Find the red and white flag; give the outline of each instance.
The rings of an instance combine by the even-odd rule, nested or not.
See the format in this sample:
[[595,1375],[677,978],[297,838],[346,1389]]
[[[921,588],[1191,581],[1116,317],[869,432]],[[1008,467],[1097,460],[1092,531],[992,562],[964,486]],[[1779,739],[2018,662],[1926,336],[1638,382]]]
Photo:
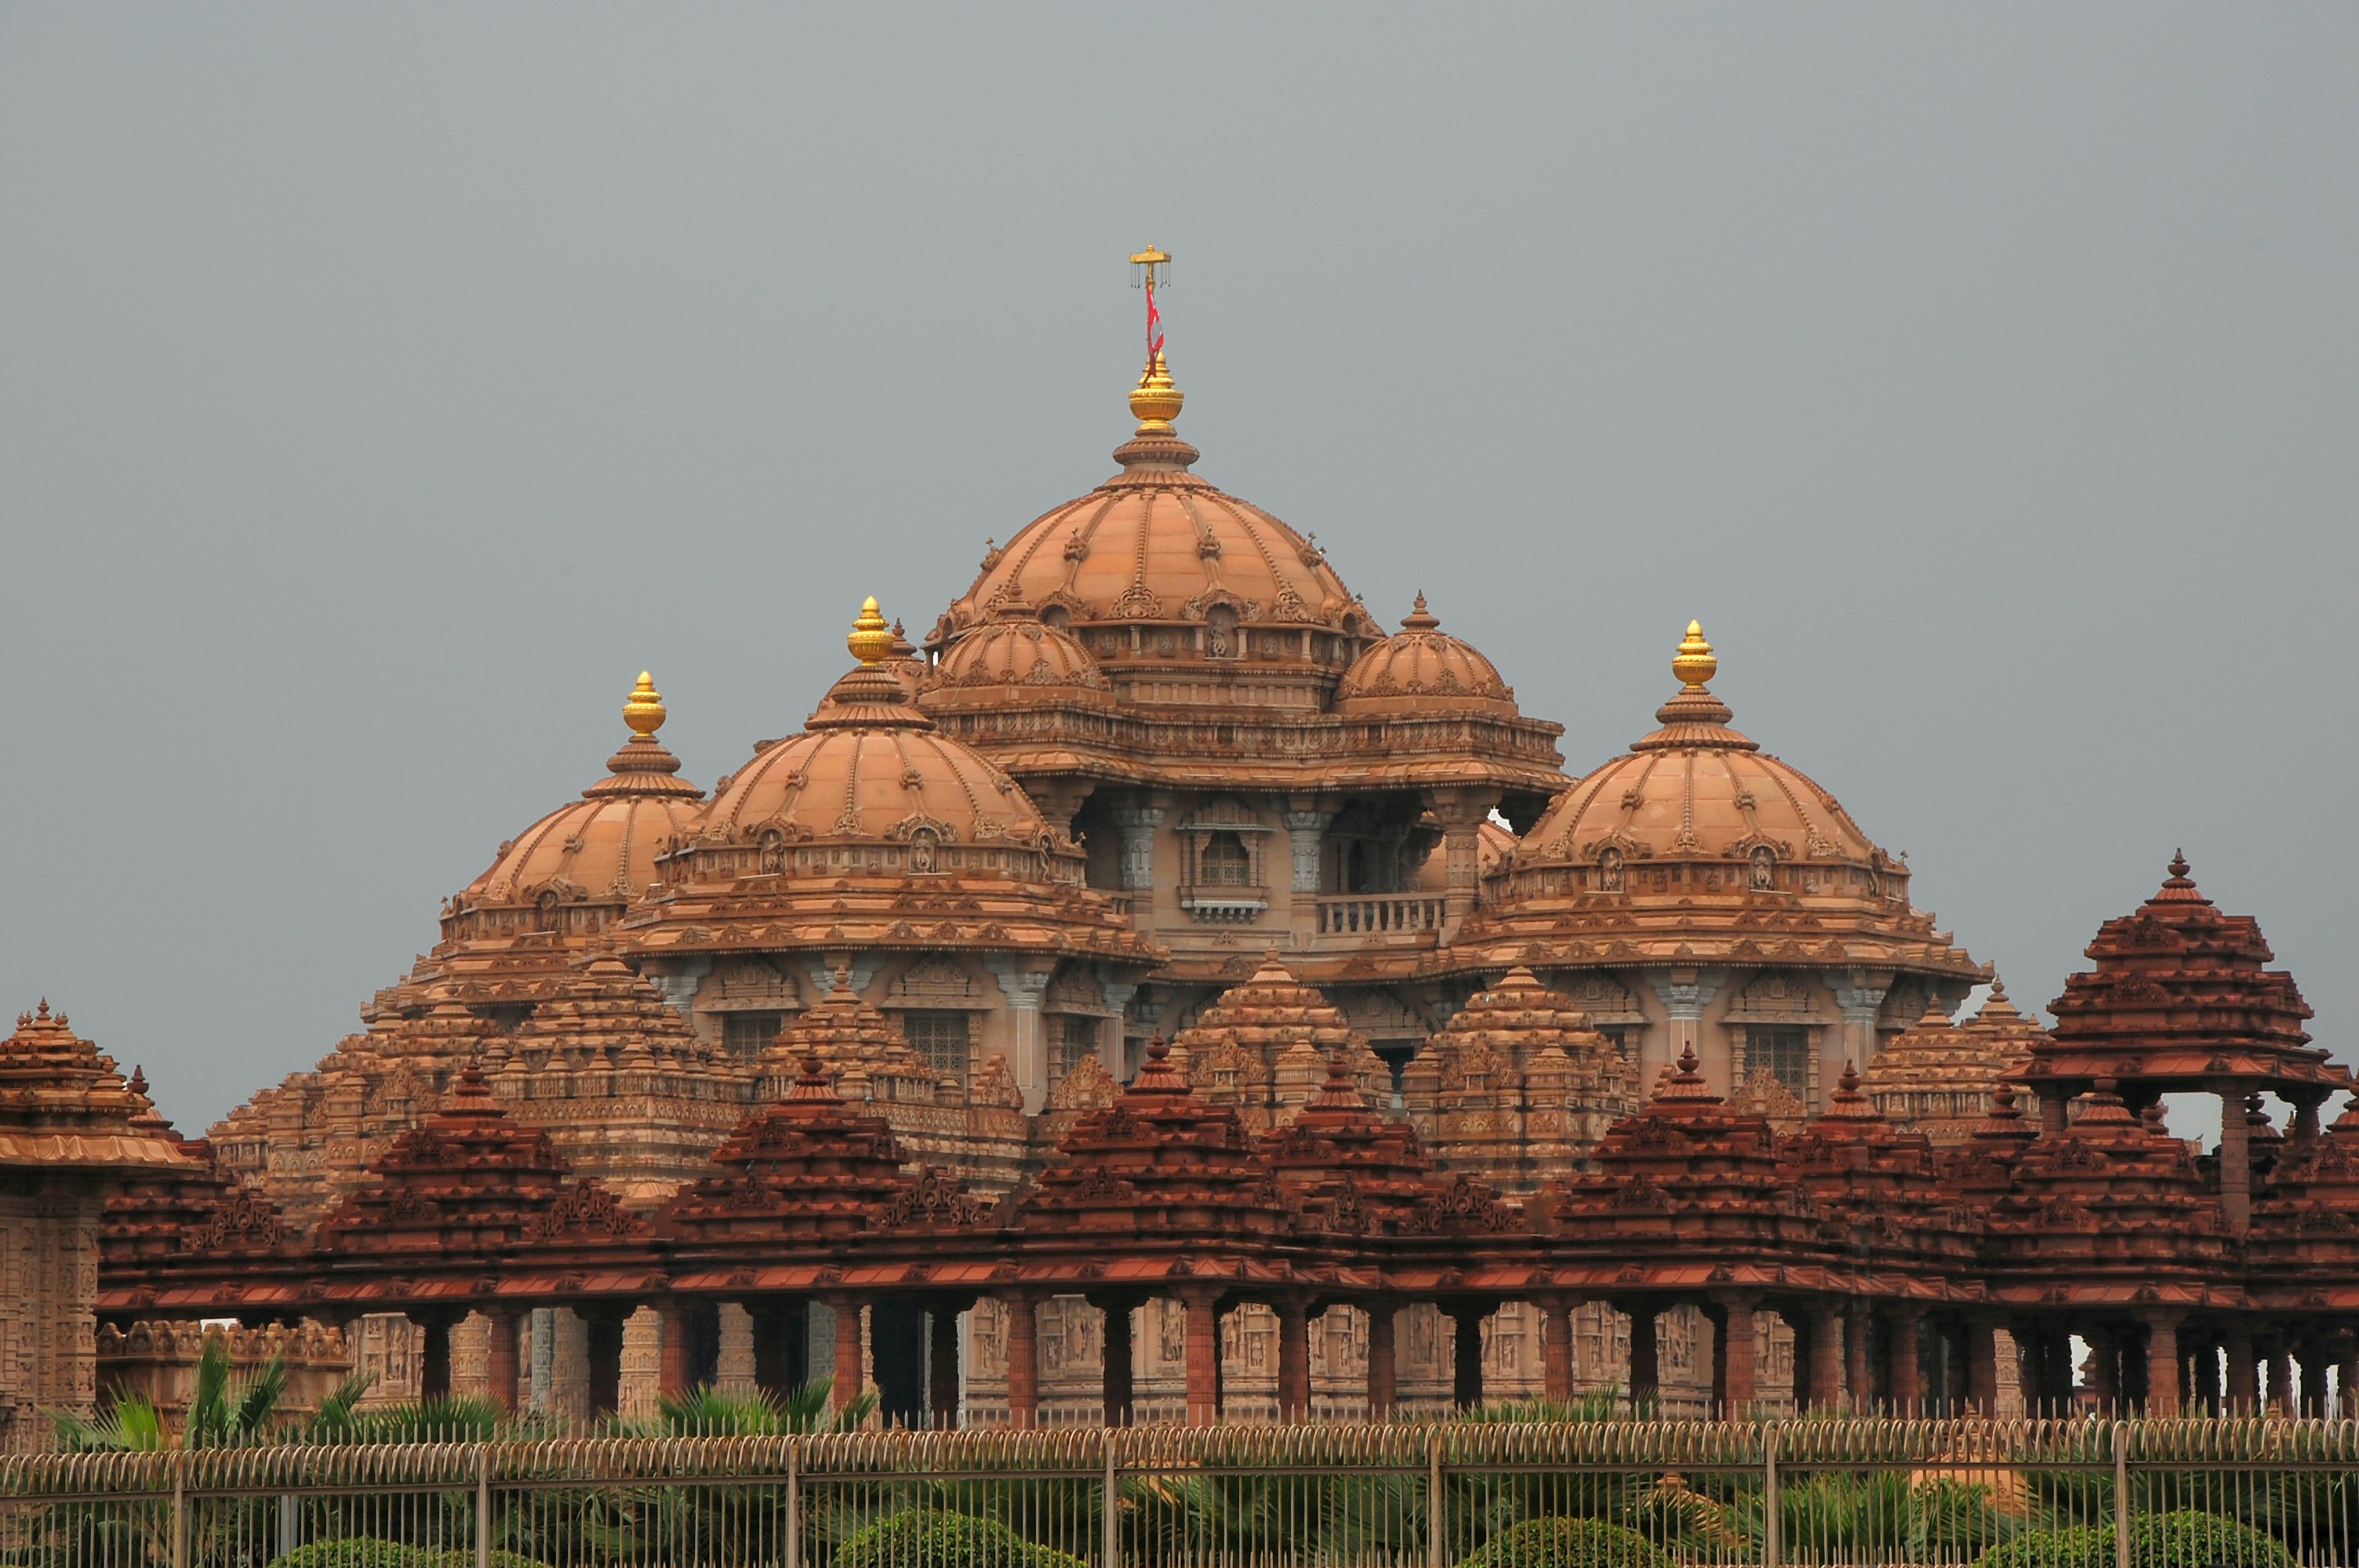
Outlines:
[[1159,310],[1156,301],[1151,273],[1146,285],[1147,317],[1147,351],[1150,362],[1162,353],[1164,346],[1164,335]]

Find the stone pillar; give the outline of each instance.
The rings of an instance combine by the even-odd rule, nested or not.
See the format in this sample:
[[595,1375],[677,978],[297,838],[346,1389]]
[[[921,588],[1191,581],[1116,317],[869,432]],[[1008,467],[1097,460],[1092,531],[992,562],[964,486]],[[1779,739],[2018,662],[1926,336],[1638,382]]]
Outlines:
[[619,1308],[603,1306],[584,1314],[588,1408],[592,1417],[620,1411],[621,1405],[625,1318]]
[[1873,1403],[1873,1389],[1869,1360],[1870,1309],[1864,1303],[1855,1303],[1845,1312],[1843,1327],[1846,1353],[1844,1380],[1848,1408],[1854,1412],[1866,1414]]
[[1048,1051],[1041,1022],[1040,1003],[1054,968],[1054,959],[1017,958],[991,956],[985,961],[1007,1001],[1010,1035],[1008,1061],[1023,1096],[1025,1114],[1038,1116],[1044,1107],[1049,1087]]
[[1500,796],[1495,788],[1451,787],[1430,791],[1432,810],[1442,826],[1445,874],[1443,928],[1439,938],[1445,944],[1451,940],[1459,923],[1474,909],[1479,891],[1479,830]]
[[2179,1352],[2178,1314],[2150,1313],[2140,1314],[2147,1329],[2147,1391],[2144,1412],[2149,1417],[2165,1418],[2177,1416],[2180,1411],[2180,1386],[2184,1372]]
[[1878,1046],[1876,1024],[1881,1006],[1894,978],[1890,971],[1854,969],[1848,974],[1848,982],[1831,985],[1843,1022],[1839,1037],[1829,1037],[1821,1062],[1819,1093],[1812,1098],[1812,1110],[1824,1108],[1847,1061],[1864,1075]]
[[929,1424],[936,1430],[954,1430],[960,1425],[961,1385],[961,1311],[954,1303],[938,1302],[928,1311],[929,1347],[929,1376],[928,1397]]
[[1480,1408],[1484,1399],[1481,1325],[1488,1311],[1483,1306],[1453,1303],[1446,1311],[1453,1325],[1452,1408],[1462,1411]]
[[1919,1332],[1923,1314],[1914,1309],[1899,1309],[1888,1314],[1886,1329],[1887,1384],[1893,1414],[1909,1419],[1921,1413],[1922,1395],[1919,1368]]
[[1634,1406],[1660,1400],[1659,1353],[1656,1308],[1651,1302],[1639,1302],[1622,1308],[1629,1316],[1629,1397]]
[[1809,1314],[1810,1364],[1809,1401],[1811,1408],[1829,1412],[1839,1410],[1843,1404],[1844,1354],[1843,1314],[1832,1305],[1815,1305]]
[[741,1303],[723,1303],[718,1312],[720,1340],[716,1385],[725,1392],[741,1397],[756,1390],[753,1316]]
[[1715,1328],[1713,1407],[1710,1414],[1716,1419],[1736,1419],[1757,1400],[1756,1336],[1755,1297],[1733,1293],[1718,1298]]
[[1643,1034],[1637,1062],[1639,1078],[1635,1089],[1641,1103],[1650,1098],[1661,1071],[1678,1061],[1685,1050],[1695,1049],[1700,1061],[1706,1058],[1701,1037],[1701,1013],[1726,979],[1725,970],[1676,968],[1666,971],[1647,970],[1647,979],[1664,1003],[1670,1022],[1667,1035],[1658,1044],[1651,1029]]
[[1569,1401],[1573,1398],[1572,1303],[1561,1298],[1553,1298],[1538,1303],[1542,1314],[1542,1362],[1544,1396],[1552,1401]]
[[1161,804],[1136,801],[1114,806],[1110,811],[1120,838],[1121,885],[1126,892],[1150,892],[1154,885],[1155,834],[1166,812]]
[[[1129,1426],[1133,1414],[1133,1381],[1131,1303],[1125,1298],[1098,1303],[1103,1314],[1102,1390],[1103,1421],[1106,1426]],[[1191,1369],[1199,1358],[1190,1357]],[[1191,1320],[1190,1330],[1191,1338],[1195,1327]],[[1217,1353],[1216,1327],[1213,1349]]]
[[504,1412],[513,1414],[517,1411],[520,1373],[518,1347],[518,1314],[516,1309],[495,1306],[486,1310],[488,1327],[486,1368],[487,1392]]
[[1183,1298],[1186,1410],[1186,1419],[1190,1425],[1211,1425],[1220,1421],[1221,1408],[1220,1332],[1216,1296],[1194,1292]]
[[1281,1298],[1273,1304],[1278,1330],[1277,1386],[1279,1420],[1284,1422],[1298,1422],[1309,1420],[1310,1402],[1308,1304],[1298,1298]]
[[2337,1402],[2336,1419],[2344,1422],[2359,1421],[2359,1340],[2347,1339],[2341,1345],[2336,1364]]
[[2223,1217],[2232,1234],[2244,1235],[2249,1230],[2251,1204],[2251,1161],[2247,1111],[2243,1092],[2233,1085],[2218,1091],[2222,1108],[2222,1136],[2219,1150],[2219,1165]]
[[865,1367],[864,1303],[854,1297],[836,1297],[828,1301],[833,1316],[833,1361],[832,1394],[834,1408],[842,1411],[864,1392]]
[[658,1326],[657,1389],[659,1398],[677,1398],[689,1392],[693,1380],[691,1359],[691,1332],[687,1307],[678,1302],[667,1302],[657,1308]]
[[1966,1400],[1974,1413],[1987,1417],[1995,1414],[1997,1408],[1998,1377],[1995,1324],[1986,1319],[1976,1318],[1968,1320],[1964,1329],[1966,1357]]
[[1378,1421],[1390,1415],[1397,1405],[1397,1363],[1395,1329],[1398,1306],[1393,1302],[1379,1300],[1366,1305],[1369,1321],[1368,1339],[1367,1395],[1370,1419]]
[[1006,1381],[1011,1426],[1026,1430],[1038,1424],[1038,1369],[1037,1340],[1038,1301],[1030,1293],[1016,1292],[1000,1298],[1006,1323]]
[[2299,1368],[2299,1413],[2305,1418],[2322,1420],[2325,1416],[2329,1360],[2322,1347],[2313,1343],[2305,1343],[2296,1351],[2296,1360]]

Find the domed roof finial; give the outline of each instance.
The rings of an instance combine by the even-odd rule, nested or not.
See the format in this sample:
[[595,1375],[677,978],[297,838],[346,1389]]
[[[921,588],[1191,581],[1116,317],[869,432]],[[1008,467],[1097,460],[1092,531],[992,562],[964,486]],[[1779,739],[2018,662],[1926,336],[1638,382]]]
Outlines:
[[1402,620],[1400,624],[1404,630],[1415,632],[1433,631],[1439,628],[1440,621],[1429,611],[1426,597],[1420,589],[1415,596],[1412,612]]
[[895,639],[888,624],[882,616],[877,599],[869,595],[865,600],[846,640],[848,649],[864,666],[877,665],[893,652]]
[[666,721],[667,712],[659,694],[652,684],[650,673],[643,670],[624,706],[623,716],[626,725],[636,736],[652,738]]
[[1681,681],[1684,691],[1701,691],[1716,672],[1717,661],[1712,645],[1702,633],[1699,622],[1691,620],[1685,636],[1678,646],[1673,662],[1673,674]]
[[1163,358],[1164,332],[1155,293],[1158,286],[1168,286],[1170,255],[1151,245],[1129,257],[1147,296],[1147,349],[1145,371],[1127,398],[1133,413],[1138,419],[1137,436],[1173,435],[1173,423],[1184,402],[1184,395],[1176,387]]

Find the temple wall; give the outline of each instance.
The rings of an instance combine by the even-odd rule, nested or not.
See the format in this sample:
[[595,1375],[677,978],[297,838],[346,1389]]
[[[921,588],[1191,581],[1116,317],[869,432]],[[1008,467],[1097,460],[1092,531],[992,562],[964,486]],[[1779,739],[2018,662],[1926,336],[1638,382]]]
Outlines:
[[0,1194],[0,1454],[46,1447],[50,1434],[45,1410],[90,1411],[97,1394],[94,1303],[97,1290],[99,1195],[58,1183],[12,1184]]
[[352,1370],[344,1335],[333,1328],[309,1322],[291,1327],[274,1325],[254,1329],[191,1322],[140,1321],[125,1329],[101,1325],[95,1340],[99,1389],[103,1399],[132,1393],[150,1400],[171,1425],[183,1422],[192,1400],[200,1360],[209,1341],[223,1341],[229,1349],[232,1393],[276,1357],[283,1360],[288,1378],[277,1408],[283,1417],[312,1414]]

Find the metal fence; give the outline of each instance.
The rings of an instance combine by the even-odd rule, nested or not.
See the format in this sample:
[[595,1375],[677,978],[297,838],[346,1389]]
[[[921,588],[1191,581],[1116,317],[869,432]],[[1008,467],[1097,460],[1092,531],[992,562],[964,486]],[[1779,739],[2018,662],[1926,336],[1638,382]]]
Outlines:
[[0,1462],[0,1563],[123,1568],[561,1568],[575,1564],[767,1568],[1668,1568],[1711,1564],[1976,1564],[1983,1568],[2195,1568],[2359,1564],[2359,1423],[2305,1422],[1907,1422],[1810,1419],[1758,1423],[1627,1422],[1087,1430],[309,1446],[19,1457]]

